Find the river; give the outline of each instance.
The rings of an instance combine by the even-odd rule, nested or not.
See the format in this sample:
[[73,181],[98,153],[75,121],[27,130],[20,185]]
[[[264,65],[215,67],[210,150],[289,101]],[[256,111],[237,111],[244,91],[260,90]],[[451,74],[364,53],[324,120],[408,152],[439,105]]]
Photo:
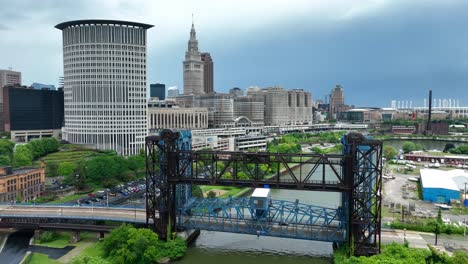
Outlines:
[[421,144],[425,150],[437,150],[442,151],[447,143],[451,143],[455,145],[456,147],[464,143],[456,142],[440,141],[430,140],[432,139],[424,140],[410,140],[412,139],[404,140],[397,140],[391,139],[393,140],[387,140],[383,141],[384,145],[390,145],[397,149],[398,150],[402,149],[404,142],[409,141],[410,141],[416,144]]

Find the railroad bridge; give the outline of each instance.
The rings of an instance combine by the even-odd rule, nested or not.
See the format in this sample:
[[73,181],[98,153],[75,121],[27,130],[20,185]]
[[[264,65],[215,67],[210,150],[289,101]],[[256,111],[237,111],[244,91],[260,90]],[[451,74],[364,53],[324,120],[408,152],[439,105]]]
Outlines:
[[[349,133],[342,138],[344,148],[342,154],[321,155],[317,154],[290,154],[259,152],[254,153],[242,152],[191,151],[191,131],[179,131],[163,130],[156,136],[146,137],[146,222],[163,240],[178,228],[192,228],[217,231],[324,241],[329,241],[338,244],[348,244],[353,255],[372,255],[380,252],[381,228],[382,160],[382,142],[368,138],[359,133]],[[192,185],[202,185],[248,187],[256,188],[261,187],[284,189],[329,192],[337,192],[341,194],[341,205],[336,208],[328,208],[321,206],[293,201],[271,200],[266,210],[260,212],[253,207],[249,198],[192,198]]]

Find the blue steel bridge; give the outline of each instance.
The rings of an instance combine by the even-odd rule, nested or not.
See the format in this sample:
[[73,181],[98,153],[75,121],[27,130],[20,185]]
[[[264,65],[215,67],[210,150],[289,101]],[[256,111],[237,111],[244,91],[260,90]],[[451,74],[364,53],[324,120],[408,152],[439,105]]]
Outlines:
[[[196,229],[312,240],[333,242],[337,244],[349,244],[353,255],[371,255],[380,252],[382,175],[382,143],[368,138],[358,133],[349,133],[341,139],[344,146],[342,154],[325,155],[315,154],[292,154],[259,152],[255,153],[237,152],[191,151],[191,131],[179,131],[163,130],[156,136],[146,137],[146,223],[163,239],[167,239],[168,230],[185,229]],[[271,200],[266,210],[258,212],[251,204],[249,198],[192,198],[192,185],[232,186],[257,188],[262,187],[296,190],[331,192],[341,192],[341,205],[337,208],[328,208],[311,204],[303,204],[298,201]]]
[[344,213],[340,208],[336,209],[316,206],[280,200],[271,200],[268,211],[264,211],[259,214],[252,207],[249,198],[241,197],[243,198],[192,198],[179,210],[178,217],[177,226],[189,229],[198,229],[214,231],[248,234],[255,234],[259,236],[270,236],[301,239],[334,242],[342,243],[346,242],[346,232],[347,224]]

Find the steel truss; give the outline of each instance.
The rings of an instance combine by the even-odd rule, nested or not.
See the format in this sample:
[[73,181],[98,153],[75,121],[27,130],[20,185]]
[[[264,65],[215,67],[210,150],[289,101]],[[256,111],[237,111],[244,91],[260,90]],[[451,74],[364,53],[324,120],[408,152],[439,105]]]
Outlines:
[[213,151],[177,151],[177,155],[180,162],[180,167],[176,177],[170,177],[169,182],[176,184],[216,185],[227,186],[252,187],[262,187],[266,184],[272,188],[330,191],[340,192],[348,189],[343,176],[344,156],[335,154],[330,155],[310,154],[283,154],[263,152],[256,153]]
[[[167,239],[167,234],[175,230],[177,210],[179,227],[199,227],[210,230],[245,233],[259,232],[266,235],[340,242],[346,240],[351,248],[351,254],[360,255],[370,255],[380,252],[380,241],[382,174],[382,145],[381,141],[369,140],[358,133],[349,133],[342,139],[344,147],[343,155],[285,154],[261,152],[256,153],[204,151],[192,151],[176,143],[181,133],[164,130],[159,135],[146,138],[147,187],[146,194],[147,224],[157,232],[161,239]],[[190,185],[220,185],[244,187],[264,187],[302,190],[333,191],[342,193],[342,209],[327,209],[306,205],[296,205],[283,201],[273,201],[268,217],[252,218],[252,214],[245,199],[207,200],[190,199]],[[295,218],[295,222],[282,222]]]
[[346,237],[347,223],[344,219],[344,215],[341,208],[335,209],[279,200],[272,200],[269,206],[269,210],[259,213],[252,209],[248,198],[229,198],[225,199],[213,198],[207,198],[203,199],[197,198],[192,198],[178,213],[178,225],[187,228],[258,235],[324,241],[338,242],[342,243],[346,241]]
[[347,183],[352,187],[350,192],[344,195],[346,201],[342,202],[348,208],[350,227],[348,242],[351,246],[351,255],[372,255],[380,253],[381,231],[381,211],[382,189],[382,141],[368,140],[359,133],[350,133],[343,138],[345,147],[344,151],[350,160],[351,165],[346,168],[346,173]]

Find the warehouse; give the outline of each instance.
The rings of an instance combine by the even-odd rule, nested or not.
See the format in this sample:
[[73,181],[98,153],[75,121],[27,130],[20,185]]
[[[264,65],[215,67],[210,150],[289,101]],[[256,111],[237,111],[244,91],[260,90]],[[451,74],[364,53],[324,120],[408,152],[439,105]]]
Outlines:
[[456,175],[456,170],[451,171],[447,171],[432,169],[421,169],[420,173],[421,177],[421,184],[423,193],[423,197],[424,201],[428,201],[436,203],[450,203],[450,200],[460,200],[460,189],[452,178]]

